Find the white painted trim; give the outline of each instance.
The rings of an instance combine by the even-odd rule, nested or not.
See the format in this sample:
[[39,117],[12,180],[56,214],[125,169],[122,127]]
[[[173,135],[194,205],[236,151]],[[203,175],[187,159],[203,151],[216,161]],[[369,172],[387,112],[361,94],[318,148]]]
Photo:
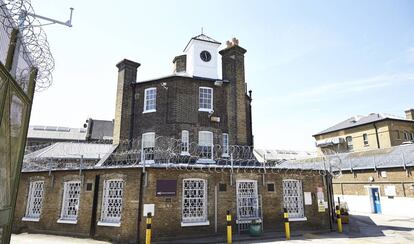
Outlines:
[[156,112],[156,109],[153,109],[144,111],[143,110],[143,114],[149,113]]
[[210,225],[210,223],[207,219],[207,221],[201,222],[181,222],[181,227],[199,226],[205,226]]
[[120,227],[121,225],[121,223],[120,222],[114,223],[99,221],[98,221],[97,225],[100,226],[116,227]]
[[[214,112],[214,89],[210,87],[206,87],[200,86],[199,89],[199,100],[198,98],[199,107],[198,111],[207,112],[212,113],[210,112]],[[200,108],[200,90],[202,89],[207,89],[211,90],[211,96],[210,107],[212,108],[208,109],[204,108]]]
[[198,111],[203,112],[207,112],[211,113],[215,111],[213,109],[199,108]]
[[28,217],[24,217],[20,220],[30,222],[39,222],[40,220],[40,218],[32,218]]
[[71,220],[59,219],[58,218],[57,223],[68,224],[77,224],[77,220]]
[[300,218],[289,218],[289,222],[305,221],[307,221],[307,217],[304,217]]
[[[157,89],[156,87],[152,87],[150,88],[146,88],[144,91],[144,102],[143,113],[155,112],[156,111]],[[146,110],[147,100],[147,91],[151,91],[149,90],[155,90],[155,109]]]

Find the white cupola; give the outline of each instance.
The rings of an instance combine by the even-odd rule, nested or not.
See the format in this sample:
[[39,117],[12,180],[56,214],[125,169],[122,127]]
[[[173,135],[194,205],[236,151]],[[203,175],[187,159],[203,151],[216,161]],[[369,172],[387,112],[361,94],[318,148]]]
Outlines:
[[218,79],[218,49],[221,43],[201,33],[200,35],[193,37],[189,42],[185,48],[184,51],[187,60],[186,65],[186,72],[190,75],[194,77],[200,77],[214,79]]

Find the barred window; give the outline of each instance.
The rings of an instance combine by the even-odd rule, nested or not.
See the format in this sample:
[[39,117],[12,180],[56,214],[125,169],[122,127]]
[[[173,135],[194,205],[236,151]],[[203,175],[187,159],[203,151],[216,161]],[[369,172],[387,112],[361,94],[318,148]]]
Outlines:
[[27,202],[26,211],[24,219],[33,219],[37,220],[40,218],[42,207],[43,199],[44,185],[44,181],[32,181],[29,186],[29,190]]
[[283,180],[283,192],[284,208],[286,208],[288,212],[289,216],[289,218],[303,218],[304,216],[303,191],[302,193],[302,182],[298,180],[295,180],[289,179],[287,180]]
[[207,184],[206,180],[200,179],[183,179],[183,192],[182,221],[182,226],[188,225],[197,224],[209,224],[207,218]]
[[111,223],[120,224],[121,215],[122,207],[123,188],[124,184],[123,180],[119,179],[115,179],[111,180],[106,180],[104,183],[103,196],[102,205],[101,218],[101,222],[107,223]]
[[213,89],[208,87],[200,87],[199,90],[199,111],[205,111],[209,112],[213,110]]
[[199,143],[200,159],[205,159],[212,160],[213,158],[213,133],[208,131],[199,131]]
[[184,155],[188,155],[189,153],[189,132],[187,130],[183,130],[181,134],[181,154]]
[[64,183],[64,190],[62,203],[62,207],[60,220],[76,221],[77,219],[79,206],[81,183],[80,181],[70,181]]
[[156,88],[148,88],[143,92],[145,93],[144,100],[144,112],[155,112],[156,110]]
[[144,159],[146,163],[149,163],[154,162],[154,158],[155,140],[155,133],[153,132],[148,132],[150,133],[146,133],[142,134],[142,148],[144,155]]
[[259,203],[258,198],[257,181],[253,180],[245,180],[241,181],[237,181],[237,215],[238,219],[254,219],[259,218]]
[[222,149],[222,156],[224,157],[228,157],[229,155],[229,135],[227,133],[223,133],[222,136],[222,141],[223,139],[222,144],[223,142]]

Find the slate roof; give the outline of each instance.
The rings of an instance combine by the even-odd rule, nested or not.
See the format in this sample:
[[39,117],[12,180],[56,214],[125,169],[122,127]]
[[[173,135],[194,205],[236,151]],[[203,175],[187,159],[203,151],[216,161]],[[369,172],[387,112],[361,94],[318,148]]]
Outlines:
[[307,169],[322,170],[326,169],[336,171],[372,170],[392,168],[399,168],[403,169],[409,167],[414,167],[414,144],[407,144],[388,148],[363,151],[359,152],[345,153],[327,156],[295,161],[286,161],[279,164],[280,167],[295,169]]
[[315,136],[332,132],[350,128],[372,123],[388,119],[395,120],[405,121],[414,123],[414,121],[405,118],[392,115],[388,114],[378,113],[372,113],[368,115],[367,116],[357,115],[350,118],[324,130],[318,133],[313,135],[314,136]]

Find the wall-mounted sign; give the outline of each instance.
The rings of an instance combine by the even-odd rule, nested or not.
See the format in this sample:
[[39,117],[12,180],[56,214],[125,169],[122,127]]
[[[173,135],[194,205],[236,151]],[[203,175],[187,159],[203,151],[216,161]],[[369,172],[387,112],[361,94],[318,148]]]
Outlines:
[[304,195],[305,205],[312,205],[312,196],[311,192],[304,192]]
[[318,200],[318,212],[325,212],[325,202],[322,200]]
[[168,197],[172,196],[176,196],[177,181],[175,180],[157,180],[156,187],[156,196],[160,196],[161,197],[165,196]]
[[385,195],[388,196],[396,196],[396,189],[394,185],[388,185],[384,187]]
[[149,214],[150,212],[153,217],[155,214],[155,205],[153,204],[144,204],[143,209],[143,216],[147,216],[148,212]]
[[212,122],[220,122],[220,117],[216,117],[212,116],[211,119]]

